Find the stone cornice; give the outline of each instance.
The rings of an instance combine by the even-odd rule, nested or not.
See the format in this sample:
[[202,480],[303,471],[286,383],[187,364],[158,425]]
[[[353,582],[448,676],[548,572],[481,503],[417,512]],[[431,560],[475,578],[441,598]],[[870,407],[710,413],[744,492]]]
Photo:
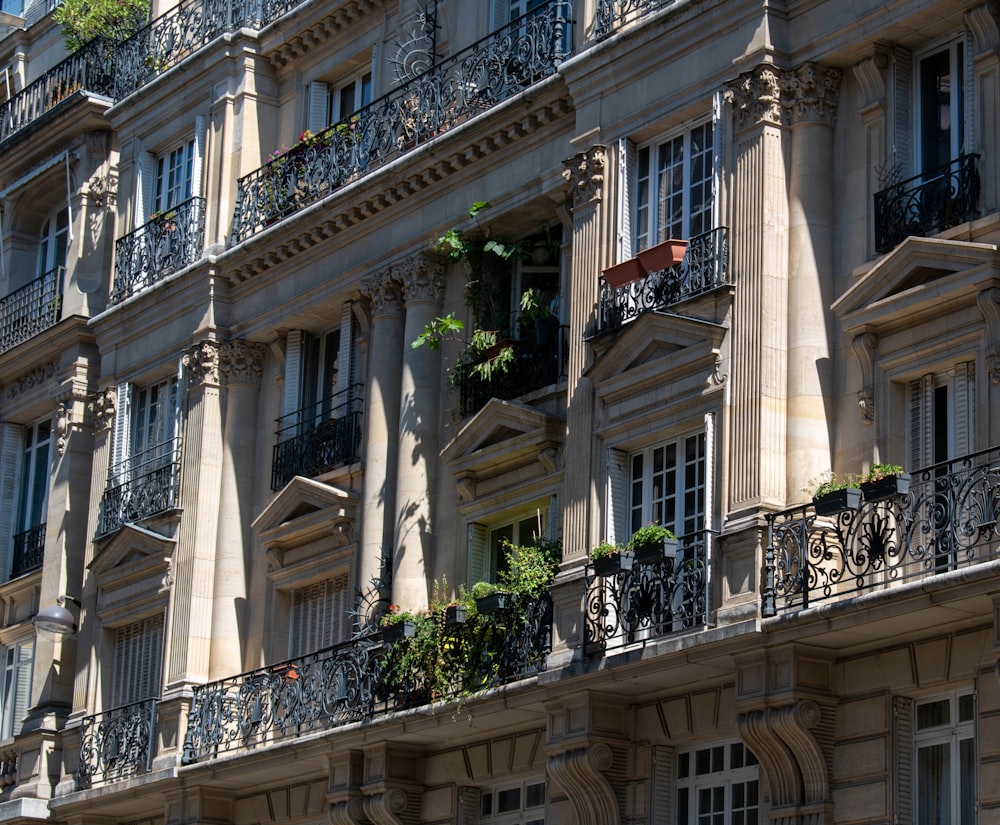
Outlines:
[[320,20],[284,40],[280,46],[270,50],[268,57],[271,64],[277,69],[296,63],[307,53],[321,48],[332,39],[337,37],[347,30],[356,31],[359,22],[385,6],[385,0],[350,0],[330,12]]

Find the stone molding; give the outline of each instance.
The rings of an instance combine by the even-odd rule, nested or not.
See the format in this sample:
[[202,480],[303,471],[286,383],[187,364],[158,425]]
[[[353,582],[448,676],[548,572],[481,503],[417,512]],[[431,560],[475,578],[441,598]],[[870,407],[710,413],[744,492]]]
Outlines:
[[329,806],[328,815],[331,825],[362,825],[368,821],[365,817],[365,801],[359,794],[348,799],[331,802]]
[[874,54],[861,60],[853,66],[854,75],[862,91],[864,102],[862,109],[866,109],[878,105],[883,105],[886,97],[887,84],[886,72],[890,65],[890,56],[887,48],[877,46]]
[[801,123],[817,123],[833,126],[836,120],[838,91],[842,74],[840,69],[808,61],[793,69],[782,69],[770,64],[761,65],[730,83],[725,95],[726,99],[735,109],[739,127],[745,129],[762,123],[778,126],[791,126]]
[[874,356],[878,341],[878,337],[873,333],[860,333],[853,338],[851,344],[860,366],[862,375],[862,388],[858,394],[858,402],[860,413],[865,424],[874,423],[875,415],[874,388]]
[[184,365],[189,387],[208,385],[218,386],[220,381],[219,368],[220,344],[215,341],[205,340],[189,348],[181,358]]
[[611,746],[606,743],[598,743],[588,747],[580,748],[548,757],[548,772],[566,792],[576,815],[576,821],[582,825],[619,825],[621,818],[614,790],[604,773],[613,766],[614,756]]
[[987,334],[987,345],[986,360],[991,383],[995,385],[1000,384],[1000,288],[992,287],[977,293],[977,304],[985,322]]
[[234,340],[223,343],[219,350],[218,371],[223,385],[244,384],[260,386],[263,372],[263,364],[266,354],[266,345],[259,343],[252,343],[241,340]]
[[113,427],[116,408],[116,389],[112,387],[107,387],[90,400],[88,404],[88,410],[93,419],[95,431],[99,432],[109,430]]
[[54,376],[58,365],[53,361],[33,369],[20,376],[7,385],[5,394],[6,400],[11,400],[24,393],[29,392]]
[[973,57],[977,58],[996,51],[1000,45],[1000,4],[993,2],[967,9],[964,16],[966,25],[971,33],[973,42]]
[[562,174],[571,185],[571,200],[574,208],[602,201],[607,157],[606,147],[600,144],[596,144],[589,149],[563,161],[565,167]]
[[375,825],[405,825],[403,820],[399,815],[407,810],[407,794],[399,788],[392,788],[387,791],[366,795],[363,805],[365,815]]

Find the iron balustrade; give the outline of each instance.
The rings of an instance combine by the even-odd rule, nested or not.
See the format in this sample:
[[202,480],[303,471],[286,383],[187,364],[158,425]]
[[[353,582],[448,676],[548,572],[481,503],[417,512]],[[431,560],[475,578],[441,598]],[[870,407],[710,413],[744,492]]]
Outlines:
[[13,539],[12,560],[10,574],[11,579],[21,576],[42,568],[46,529],[46,523],[38,526],[14,535]]
[[342,186],[498,104],[553,73],[572,48],[569,15],[573,6],[566,0],[550,1],[437,64],[347,118],[304,140],[239,180],[230,243],[234,246],[272,224],[316,202]]
[[337,467],[360,460],[361,422],[363,412],[362,385],[355,385],[338,394],[278,419],[277,437],[279,442],[274,447],[272,465],[272,490],[277,491],[296,476],[314,477]]
[[114,45],[101,37],[89,42],[47,71],[0,106],[0,145],[36,121],[76,92],[83,90],[108,97],[112,96],[114,84]]
[[635,644],[646,644],[672,634],[705,626],[709,612],[709,595],[710,533],[702,532],[678,538],[677,556],[672,560],[661,558],[647,564],[634,559],[631,569],[621,569],[608,576],[598,576],[592,563],[587,565],[584,613],[585,637],[585,654],[590,655]]
[[601,276],[599,280],[598,331],[616,328],[646,312],[664,309],[672,305],[724,286],[733,286],[729,266],[728,227],[719,227],[691,238],[682,260],[675,266],[649,273],[645,277],[614,288]]
[[248,750],[319,731],[327,730],[454,696],[465,696],[542,671],[551,646],[552,602],[547,593],[538,598],[524,600],[502,613],[490,617],[475,615],[465,623],[445,628],[434,666],[438,676],[444,672],[444,686],[438,678],[432,690],[430,674],[401,667],[407,639],[387,643],[378,635],[361,637],[321,651],[194,688],[182,758],[184,765],[213,758],[228,752]]
[[100,502],[96,537],[101,537],[121,528],[124,524],[136,522],[171,509],[178,505],[180,486],[180,438],[171,438],[124,460],[112,466],[107,487]]
[[678,0],[598,0],[595,12],[593,35],[596,40],[604,40],[626,25],[667,6],[671,5]]
[[484,378],[471,370],[475,363],[461,365],[459,381],[460,407],[462,417],[467,417],[476,413],[492,398],[507,400],[514,399],[533,391],[556,383],[567,374],[568,363],[567,326],[562,325],[549,343],[540,345],[535,342],[510,341],[506,346],[511,346],[514,351],[514,361],[505,369],[495,368],[489,378]]
[[84,717],[82,723],[79,765],[76,777],[77,789],[83,789],[150,771],[156,721],[157,699],[153,698],[116,708],[91,716]]
[[10,293],[0,301],[0,352],[6,352],[56,324],[61,318],[64,268],[58,266],[21,288]]
[[985,562],[998,557],[998,515],[1000,511],[1000,446],[920,470],[911,475],[909,491],[880,502],[863,501],[858,509],[848,509],[831,516],[819,516],[811,503],[768,515],[768,538],[762,587],[762,612],[765,617],[809,607],[817,603],[856,596]]
[[924,237],[978,217],[977,203],[979,194],[978,154],[964,154],[955,160],[938,168],[891,185],[874,195],[875,229],[875,245],[878,253],[887,253],[909,236]]
[[206,202],[204,198],[195,197],[154,216],[146,223],[117,241],[115,247],[115,280],[110,299],[110,304],[116,304],[163,279],[198,260],[204,249]]

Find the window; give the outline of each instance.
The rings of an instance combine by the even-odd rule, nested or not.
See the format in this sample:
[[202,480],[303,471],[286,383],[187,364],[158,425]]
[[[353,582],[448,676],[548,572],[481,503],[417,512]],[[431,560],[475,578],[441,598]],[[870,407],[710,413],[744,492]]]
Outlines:
[[175,207],[191,198],[193,193],[193,178],[195,147],[195,141],[193,139],[157,158],[153,212],[163,212]]
[[756,756],[740,741],[678,752],[677,760],[678,770],[677,793],[677,824],[682,825],[757,825],[759,813],[759,769]]
[[161,613],[115,629],[114,678],[112,689],[112,704],[116,707],[159,697],[161,689],[162,648],[164,625],[164,617]]
[[129,439],[130,471],[133,477],[141,476],[172,463],[174,458],[174,437],[177,427],[178,399],[178,383],[175,376],[165,381],[145,387],[132,387],[129,392],[131,425]]
[[[142,151],[137,158],[137,194],[135,203],[134,224],[137,228],[148,223],[153,214],[160,214],[176,208],[195,197],[200,197],[202,193],[202,165],[207,128],[207,119],[203,116],[196,116],[194,124],[193,137],[186,137],[156,153]],[[177,215],[178,220],[184,220],[184,215]]]
[[336,578],[319,582],[294,590],[291,595],[291,612],[288,656],[292,658],[326,648],[344,641],[348,638],[350,630],[348,577],[344,575]]
[[493,21],[492,26],[493,30],[499,29],[508,23],[544,5],[548,0],[493,0]]
[[646,524],[655,523],[667,527],[677,536],[690,535],[704,530],[706,478],[706,441],[704,432],[690,435],[632,454],[629,459],[629,535]]
[[7,423],[2,426],[2,456],[0,478],[0,492],[4,501],[12,502],[13,506],[0,508],[0,574],[3,578],[20,576],[41,566],[45,537],[45,527],[50,470],[51,422],[47,420],[25,427]]
[[372,57],[367,53],[350,63],[358,67],[335,81],[314,81],[308,85],[308,99],[307,128],[314,133],[319,132],[331,125],[346,120],[372,101],[373,90]]
[[949,163],[965,151],[965,113],[964,44],[959,40],[916,59],[917,82],[916,109],[917,127],[916,131],[918,160],[921,172],[929,173]]
[[499,785],[481,791],[480,796],[479,820],[480,825],[544,825],[544,819],[546,796],[546,786],[543,778],[532,779]]
[[63,207],[45,221],[40,237],[38,253],[37,278],[65,266],[67,253],[67,245],[69,230],[69,213],[67,207]]
[[552,500],[541,503],[533,510],[525,511],[513,518],[507,518],[492,525],[473,523],[468,526],[469,566],[468,580],[470,586],[478,581],[497,581],[498,574],[507,568],[507,560],[505,550],[506,544],[527,545],[540,536],[548,536],[555,504],[553,496]]
[[970,361],[956,364],[952,367],[927,374],[908,383],[909,415],[909,432],[908,436],[910,469],[914,470],[969,454],[974,451],[975,412],[975,363]]
[[965,692],[917,702],[915,706],[914,750],[916,825],[927,825],[948,822],[958,825],[971,825],[975,820],[976,791],[975,698],[973,693]]
[[23,720],[30,706],[32,685],[34,642],[34,638],[31,637],[0,647],[4,660],[2,695],[0,699],[0,739],[10,739],[20,732]]

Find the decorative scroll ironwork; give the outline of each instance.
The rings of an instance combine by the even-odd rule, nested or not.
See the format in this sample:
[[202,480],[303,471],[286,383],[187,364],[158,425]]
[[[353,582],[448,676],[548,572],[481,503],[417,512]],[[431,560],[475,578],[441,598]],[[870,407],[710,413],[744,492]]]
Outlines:
[[263,229],[317,201],[347,183],[368,174],[381,165],[498,104],[553,73],[572,47],[568,0],[550,0],[545,4],[453,55],[340,122],[310,137],[239,180],[230,244],[235,245]]
[[807,608],[818,602],[848,597],[974,565],[1000,556],[998,522],[1000,511],[1000,448],[996,447],[952,461],[941,463],[912,474],[909,492],[878,502],[864,502],[858,510],[844,510],[831,517],[819,517],[811,504],[768,515],[769,543],[766,553],[762,594],[762,615],[773,616],[779,612]]
[[94,94],[111,96],[114,85],[114,45],[100,37],[89,42],[14,95],[0,106],[0,145],[53,109],[78,91],[85,90]]
[[945,165],[892,185],[874,195],[875,229],[876,252],[887,253],[909,236],[924,237],[978,217],[977,203],[979,192],[978,154],[965,154]]
[[461,416],[467,417],[476,413],[492,398],[508,400],[516,398],[534,390],[554,384],[567,374],[568,364],[568,348],[566,338],[568,327],[562,326],[550,344],[545,345],[516,341],[510,343],[515,352],[514,360],[505,371],[496,369],[488,380],[470,371],[472,365],[466,365],[459,381]]
[[76,778],[77,788],[82,789],[150,771],[158,699],[153,698],[127,705],[84,718],[82,723],[79,766]]
[[595,11],[593,35],[596,40],[601,40],[605,39],[628,24],[656,11],[677,2],[677,0],[598,0]]
[[278,491],[296,475],[313,477],[337,467],[359,460],[360,453],[362,406],[362,385],[355,385],[338,394],[278,419],[277,442],[274,448],[272,467],[272,490]]
[[676,266],[650,273],[645,277],[617,287],[610,286],[601,275],[599,281],[598,330],[614,329],[646,312],[662,309],[720,287],[733,285],[729,268],[728,227],[719,227],[690,239],[684,258]]
[[99,510],[96,537],[100,537],[121,528],[124,524],[138,521],[174,508],[178,504],[180,487],[180,439],[172,438],[112,466],[109,476],[109,483],[101,499]]
[[151,218],[148,222],[118,240],[115,249],[115,280],[110,299],[112,306],[160,281],[199,259],[204,249],[204,238],[206,203],[205,198],[195,197]]
[[646,644],[668,635],[706,625],[709,610],[708,589],[709,541],[706,533],[679,537],[676,560],[659,559],[651,563],[640,563],[637,559],[631,569],[621,570],[610,576],[596,576],[593,565],[588,565],[586,571],[585,630],[585,654],[592,654],[633,644]]
[[378,635],[361,637],[328,649],[194,688],[183,754],[185,764],[216,757],[227,752],[245,750],[428,703],[449,695],[466,695],[543,670],[551,644],[552,604],[547,593],[495,617],[475,616],[468,622],[448,628],[440,649],[441,659],[433,667],[447,673],[448,686],[440,695],[431,689],[431,676],[416,669],[402,674],[398,665],[408,640],[385,644]]
[[64,269],[60,267],[50,271],[21,288],[10,293],[0,301],[0,352],[5,352],[56,324],[61,318]]
[[10,574],[11,579],[27,574],[42,567],[46,530],[45,523],[13,536],[13,543],[12,560]]

